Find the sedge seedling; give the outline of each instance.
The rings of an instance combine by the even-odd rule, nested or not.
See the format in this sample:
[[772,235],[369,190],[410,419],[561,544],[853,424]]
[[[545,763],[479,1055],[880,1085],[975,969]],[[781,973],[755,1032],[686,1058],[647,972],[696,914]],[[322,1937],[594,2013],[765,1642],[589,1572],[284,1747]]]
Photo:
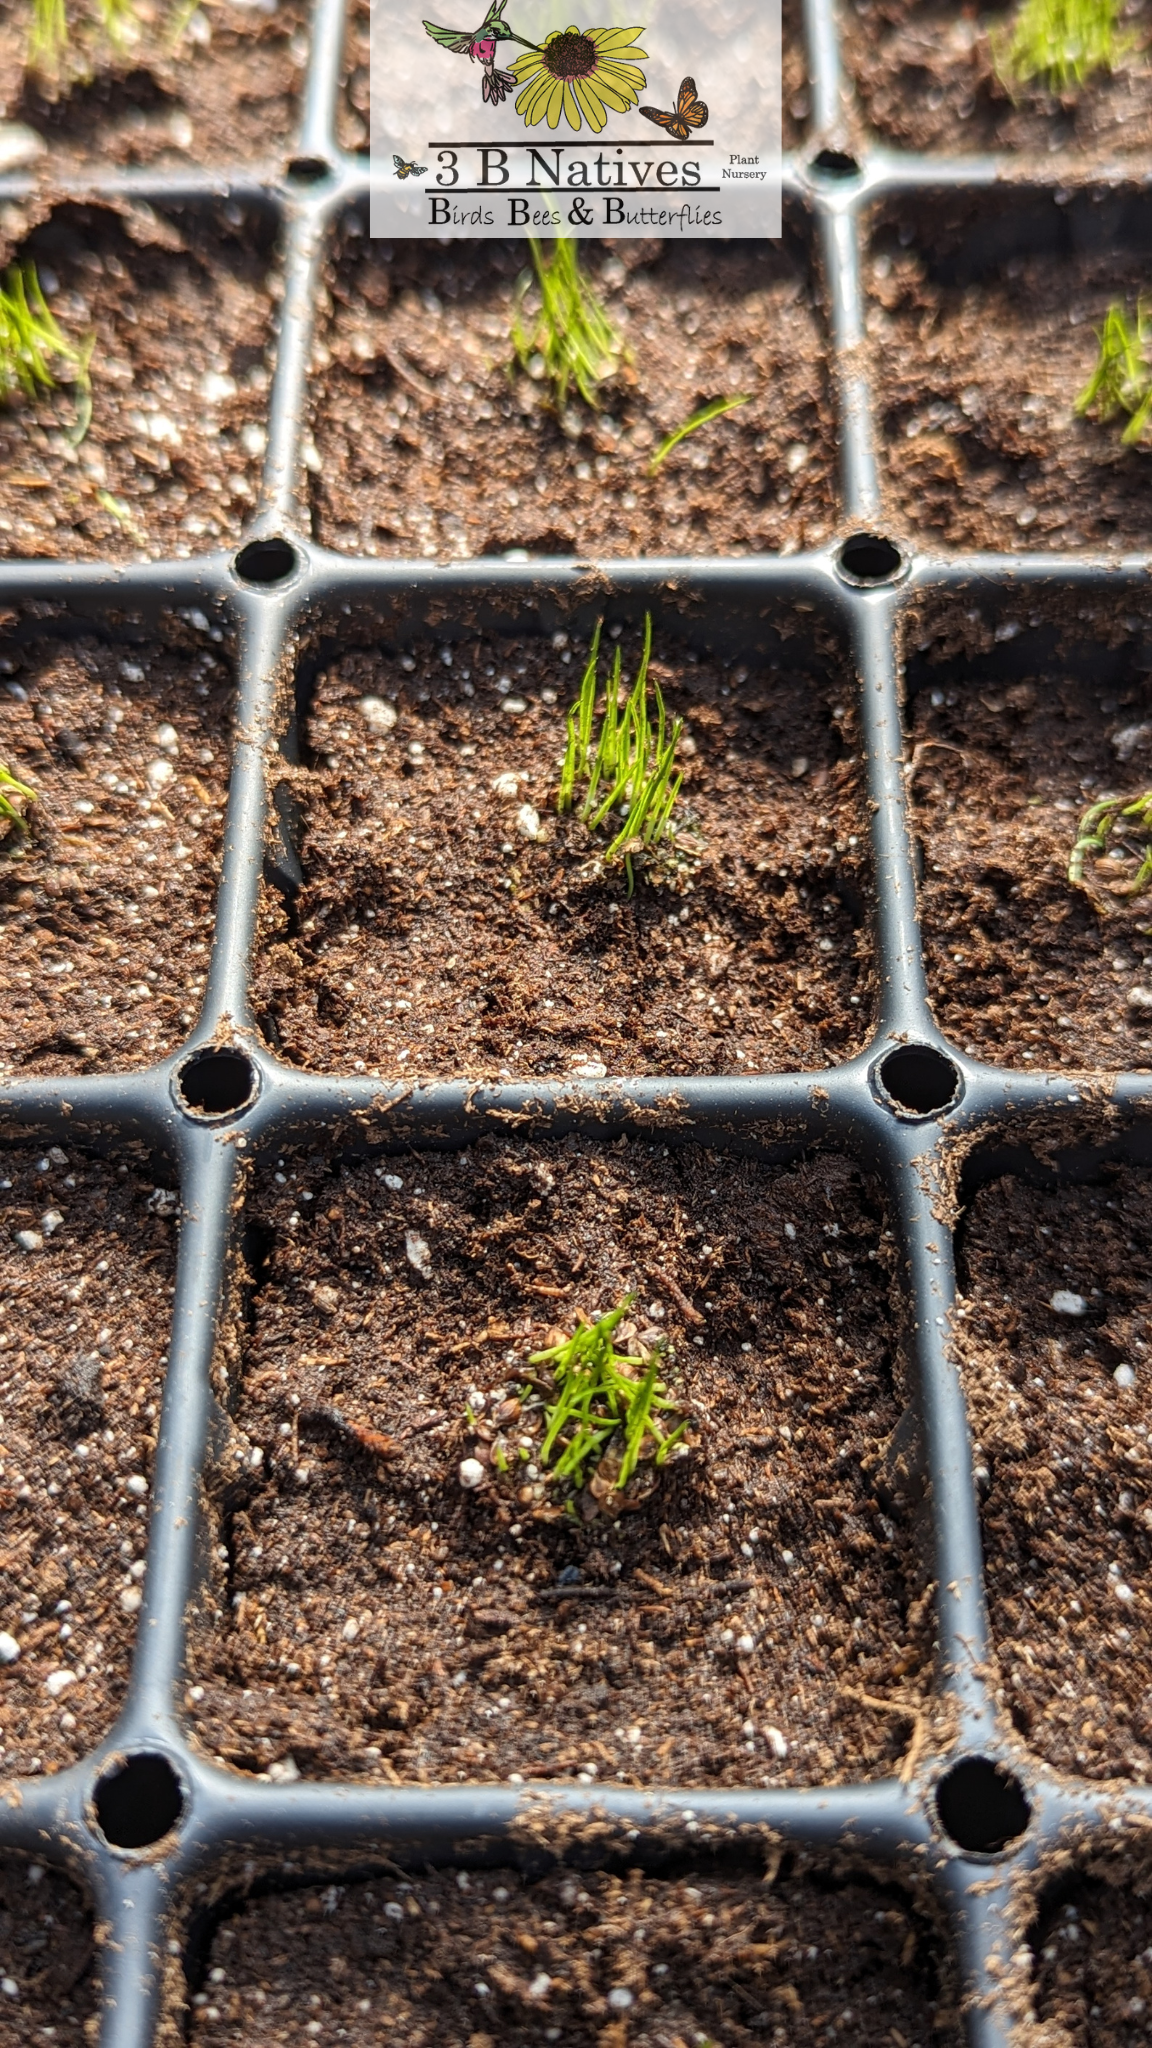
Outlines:
[[649,475],[655,475],[669,455],[689,436],[714,420],[736,410],[750,402],[750,394],[739,394],[713,400],[696,412],[662,440],[649,461]]
[[0,403],[19,391],[31,399],[57,386],[50,362],[66,365],[77,399],[77,419],[67,438],[78,446],[87,432],[92,412],[90,366],[95,336],[76,344],[60,327],[45,301],[35,265],[30,262],[11,268],[0,291]]
[[[524,271],[516,287],[510,337],[520,369],[549,381],[556,410],[562,413],[573,385],[587,406],[597,408],[599,387],[615,375],[629,354],[581,265],[577,241],[558,238],[550,261],[545,258],[539,241],[529,238],[532,269]],[[534,284],[540,303],[535,315],[526,315],[526,299]]]
[[992,41],[997,74],[1010,93],[1038,82],[1052,93],[1068,95],[1081,87],[1096,72],[1115,69],[1133,41],[1121,32],[1119,24],[1124,0],[1024,0],[1012,22]]
[[[614,1310],[579,1328],[560,1344],[531,1356],[530,1365],[546,1368],[555,1393],[544,1405],[544,1435],[537,1458],[541,1467],[550,1469],[554,1480],[570,1480],[576,1492],[589,1483],[611,1448],[615,1490],[624,1491],[643,1459],[660,1468],[684,1437],[689,1421],[660,1378],[661,1350],[657,1348],[646,1358],[616,1351],[615,1331],[636,1300],[630,1293]],[[669,1430],[661,1418],[679,1417]]]
[[1110,306],[1102,329],[1098,333],[1098,358],[1093,374],[1075,400],[1075,411],[1081,415],[1090,413],[1104,424],[1127,414],[1127,423],[1120,437],[1123,444],[1131,446],[1139,442],[1152,419],[1152,304],[1142,298],[1138,303],[1134,323],[1120,302]]
[[[1120,907],[1115,900],[1136,897],[1152,884],[1152,790],[1130,799],[1112,795],[1097,800],[1082,814],[1068,867],[1068,882],[1086,892],[1099,910],[1107,913]],[[1088,858],[1100,859],[1109,854],[1128,855],[1139,863],[1134,874],[1108,883],[1106,895],[1101,895],[1085,875],[1085,863]]]
[[[562,814],[575,808],[578,787],[585,788],[579,815],[594,834],[615,811],[618,826],[602,857],[606,866],[623,861],[630,897],[634,889],[633,857],[656,849],[669,830],[683,776],[675,760],[684,724],[679,717],[669,722],[660,686],[649,674],[652,640],[651,615],[646,616],[642,658],[634,685],[621,705],[622,655],[618,644],[605,692],[598,734],[595,730],[599,682],[599,655],[602,621],[597,624],[577,700],[568,713],[566,749],[557,796],[557,810]],[[649,707],[649,687],[654,697],[655,721]]]
[[135,0],[96,0],[91,14],[84,10],[78,25],[74,0],[34,0],[27,52],[27,65],[49,80],[57,76],[79,25],[116,53],[122,51],[131,39],[137,22]]
[[29,802],[38,801],[36,792],[10,772],[6,767],[0,764],[0,820],[25,830],[22,812],[12,800],[14,796]]

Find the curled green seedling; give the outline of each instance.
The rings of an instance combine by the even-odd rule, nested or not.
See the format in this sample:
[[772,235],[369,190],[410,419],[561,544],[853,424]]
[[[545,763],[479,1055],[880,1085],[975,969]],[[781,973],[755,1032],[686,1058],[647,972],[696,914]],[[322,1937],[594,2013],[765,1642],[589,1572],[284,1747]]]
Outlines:
[[[1152,790],[1130,799],[1113,795],[1098,799],[1082,813],[1068,868],[1068,883],[1083,890],[1104,915],[1119,910],[1122,901],[1138,896],[1152,884]],[[1136,862],[1135,870],[1106,883],[1103,894],[1084,868],[1088,858],[1098,860],[1108,856]]]
[[25,802],[38,802],[37,794],[33,789],[15,776],[4,766],[0,764],[0,820],[20,830],[26,829],[22,809],[12,800],[14,796]]
[[[621,704],[622,656],[618,645],[604,695],[599,731],[595,733],[599,680],[599,655],[602,621],[597,623],[578,698],[568,713],[566,748],[557,796],[557,810],[562,814],[574,808],[580,786],[585,790],[579,814],[593,834],[615,813],[617,829],[601,856],[606,866],[623,861],[630,896],[634,887],[633,859],[656,849],[673,826],[672,815],[682,783],[682,772],[675,763],[684,722],[678,718],[668,721],[660,684],[648,678],[652,644],[652,616],[646,615],[642,658],[634,685]],[[649,688],[654,700],[655,722],[649,707]]]
[[663,439],[649,461],[649,475],[655,475],[666,459],[682,441],[712,421],[736,410],[750,402],[750,394],[739,394],[715,399],[700,409]]
[[[530,1357],[530,1366],[546,1368],[553,1392],[544,1405],[544,1432],[538,1463],[550,1471],[553,1481],[569,1479],[575,1492],[590,1484],[597,1497],[626,1489],[643,1460],[659,1468],[684,1437],[689,1420],[659,1377],[663,1346],[636,1355],[616,1351],[615,1331],[636,1301],[630,1293],[614,1310],[577,1328],[571,1337]],[[666,1429],[662,1417],[677,1416],[674,1427]]]
[[997,75],[1010,94],[1036,84],[1056,94],[1069,96],[1100,70],[1113,71],[1133,45],[1133,39],[1120,31],[1123,0],[1024,0],[1013,20],[991,40]]
[[1090,414],[1105,424],[1126,415],[1128,421],[1120,437],[1124,446],[1139,443],[1152,419],[1152,302],[1139,299],[1134,322],[1130,320],[1124,306],[1117,302],[1110,306],[1102,329],[1098,333],[1098,360],[1092,375],[1074,403],[1077,414]]
[[[529,375],[549,382],[556,411],[563,412],[572,386],[589,407],[598,407],[600,387],[617,373],[629,354],[581,265],[578,242],[567,238],[557,238],[551,260],[545,258],[539,241],[529,238],[532,269],[524,271],[516,286],[510,335],[517,364]],[[537,311],[526,316],[526,300],[534,286],[540,300]]]
[[10,268],[0,290],[0,402],[10,399],[18,390],[31,400],[58,385],[51,366],[52,360],[67,367],[76,396],[77,418],[67,438],[77,447],[85,437],[91,420],[92,407],[90,367],[95,338],[92,334],[77,344],[62,330],[45,301],[35,264],[30,262]]

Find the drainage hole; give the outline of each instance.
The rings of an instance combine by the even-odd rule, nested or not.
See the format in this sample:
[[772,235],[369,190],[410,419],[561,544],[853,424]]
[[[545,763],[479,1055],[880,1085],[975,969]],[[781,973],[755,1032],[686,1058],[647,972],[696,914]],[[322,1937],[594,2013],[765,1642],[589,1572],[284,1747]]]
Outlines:
[[1001,1766],[983,1757],[964,1759],[945,1776],[937,1790],[937,1809],[942,1826],[954,1842],[965,1851],[989,1854],[999,1850],[1023,1834],[1030,1820],[1031,1807],[1018,1780]]
[[235,573],[246,583],[265,586],[274,585],[287,579],[297,567],[297,550],[286,540],[279,537],[269,537],[252,541],[241,548],[234,559]]
[[857,177],[861,174],[859,162],[850,153],[828,148],[820,151],[812,161],[812,169],[825,175],[844,179]]
[[958,1070],[950,1059],[934,1048],[927,1046],[905,1046],[889,1052],[879,1064],[879,1077],[887,1094],[899,1107],[918,1115],[929,1115],[946,1109],[956,1098],[959,1082]]
[[181,1099],[189,1110],[204,1116],[219,1116],[232,1113],[244,1107],[253,1096],[255,1073],[252,1063],[244,1053],[234,1049],[207,1048],[194,1054],[180,1072],[177,1084]]
[[297,181],[309,184],[316,184],[329,175],[330,167],[327,161],[319,157],[295,157],[290,160],[287,167],[289,175]]
[[838,559],[842,572],[858,585],[876,586],[891,581],[901,569],[903,558],[897,546],[885,536],[864,532],[848,536],[841,546]]
[[162,1755],[146,1754],[131,1757],[99,1779],[95,1792],[95,1806],[98,1823],[106,1840],[113,1846],[126,1849],[144,1848],[161,1840],[177,1823],[183,1808],[183,1795],[174,1769]]

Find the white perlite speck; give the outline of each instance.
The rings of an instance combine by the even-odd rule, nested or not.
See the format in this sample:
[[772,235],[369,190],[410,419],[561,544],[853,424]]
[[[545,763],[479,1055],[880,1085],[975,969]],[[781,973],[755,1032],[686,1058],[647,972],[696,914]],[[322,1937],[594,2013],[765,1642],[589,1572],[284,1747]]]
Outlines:
[[521,836],[530,841],[537,841],[542,837],[541,820],[538,812],[531,804],[523,804],[518,811],[516,818],[516,829]]
[[76,1682],[75,1672],[64,1668],[59,1668],[49,1673],[45,1680],[45,1686],[51,1698],[55,1699]]
[[1113,1374],[1114,1381],[1118,1388],[1124,1391],[1130,1390],[1135,1386],[1136,1376],[1132,1366],[1128,1364],[1122,1364],[1117,1366]]
[[411,1266],[424,1278],[429,1278],[431,1271],[431,1257],[429,1245],[418,1233],[408,1230],[405,1235],[405,1244],[406,1256]]
[[458,1473],[460,1485],[466,1490],[475,1490],[483,1483],[485,1476],[485,1469],[478,1459],[466,1458],[459,1464]]
[[634,2003],[634,1994],[626,1987],[619,1986],[611,1988],[607,1996],[607,2003],[610,2009],[617,2012],[624,2012],[630,2010]]
[[359,700],[359,710],[372,731],[381,734],[386,734],[394,728],[397,722],[397,713],[395,707],[386,700],[374,695],[368,695]]
[[492,785],[493,793],[502,799],[509,800],[514,800],[518,794],[520,778],[516,773],[509,771],[504,771],[495,778]]
[[43,1236],[39,1232],[29,1229],[25,1229],[16,1233],[16,1242],[22,1250],[29,1253],[40,1250],[43,1245]]
[[788,1744],[782,1732],[774,1726],[770,1725],[765,1727],[764,1734],[777,1760],[783,1761],[788,1756]]
[[20,1646],[16,1638],[6,1631],[0,1631],[0,1664],[6,1665],[16,1662],[20,1656]]
[[1056,1289],[1050,1300],[1050,1306],[1057,1313],[1069,1316],[1080,1317],[1086,1313],[1088,1304],[1084,1296],[1067,1289]]

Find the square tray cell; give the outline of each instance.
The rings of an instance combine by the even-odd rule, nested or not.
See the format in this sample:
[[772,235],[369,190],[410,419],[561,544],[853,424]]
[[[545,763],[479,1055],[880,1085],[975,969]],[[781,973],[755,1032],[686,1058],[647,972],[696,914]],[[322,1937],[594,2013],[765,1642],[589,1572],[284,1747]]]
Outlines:
[[[297,101],[309,49],[303,0],[257,7],[212,0],[208,7],[156,9],[154,24],[145,27],[143,6],[127,14],[139,38],[119,51],[105,41],[92,43],[86,60],[89,74],[46,80],[25,70],[32,5],[12,8],[0,23],[0,115],[32,131],[50,151],[54,170],[76,170],[93,164],[173,170],[193,164],[278,165],[291,151],[297,120]],[[85,66],[82,39],[73,43],[77,72]],[[29,143],[29,164],[42,167],[42,160]],[[174,42],[172,19],[188,24]]]
[[1117,1871],[1113,1882],[1081,1876],[1061,1885],[1045,1903],[1032,1940],[1036,1953],[1034,2001],[1037,2020],[1058,2030],[1056,2038],[1074,2048],[1143,2048],[1148,2038],[1148,2015],[1152,2008],[1152,1917],[1146,1872]]
[[126,1691],[147,1536],[146,1501],[157,1429],[174,1268],[175,1196],[133,1168],[110,1166],[56,1146],[43,1153],[0,1151],[0,1499],[3,1510],[3,1554],[0,1558],[0,1627],[8,1638],[0,1671],[0,1774],[11,1776],[60,1770],[92,1750],[109,1729]]
[[[320,1157],[287,1160],[254,1187],[249,1256],[259,1264],[235,1422],[264,1453],[262,1473],[226,1520],[189,1656],[190,1704],[199,1743],[228,1763],[255,1772],[446,1781],[544,1777],[646,1783],[770,1784],[890,1773],[907,1741],[927,1638],[923,1605],[906,1615],[906,1573],[918,1587],[909,1536],[881,1514],[863,1470],[898,1418],[887,1297],[890,1246],[876,1189],[837,1156],[776,1172],[716,1154],[570,1141],[552,1148],[478,1146],[461,1156],[407,1156],[336,1170]],[[536,1466],[541,1410],[516,1410],[530,1355],[580,1310],[605,1312],[633,1290],[637,1301],[626,1332],[666,1334],[675,1350],[666,1369],[691,1418],[692,1452],[648,1474],[619,1515],[613,1488],[566,1501]],[[490,1461],[478,1492],[461,1482],[462,1460]]]
[[[909,717],[910,790],[923,859],[920,904],[933,1009],[942,1029],[964,1049],[999,1064],[1142,1070],[1152,1064],[1152,947],[1148,935],[1148,895],[1127,899],[1111,895],[1099,877],[1132,878],[1136,861],[1086,863],[1094,897],[1068,883],[1068,866],[1082,813],[1095,798],[1113,791],[1141,792],[1152,779],[1152,728],[1143,641],[1113,621],[1120,647],[1100,651],[1094,676],[1074,653],[1052,648],[1050,631],[1020,637],[1014,676],[992,651],[992,628],[952,616],[918,674]],[[981,644],[988,646],[986,680],[981,676]],[[961,667],[956,645],[971,635]],[[952,659],[933,659],[943,641]]]
[[172,625],[176,644],[110,645],[90,638],[62,641],[0,640],[0,761],[37,793],[24,832],[10,826],[0,844],[0,915],[7,966],[7,999],[0,1013],[0,1073],[66,1073],[147,1065],[175,1048],[194,1021],[207,972],[230,744],[231,676],[207,635]]
[[975,150],[1045,158],[1052,173],[1071,158],[1114,160],[1147,156],[1152,142],[1152,68],[1139,28],[1119,70],[1095,74],[1078,93],[1062,97],[1033,86],[1016,86],[1011,93],[997,78],[993,38],[1004,33],[1017,7],[973,7],[949,0],[853,0],[841,15],[845,65],[855,84],[865,123],[885,143],[952,156]]
[[1005,1702],[1030,1746],[1056,1767],[1086,1777],[1152,1777],[1149,1562],[1152,1551],[1152,1453],[1148,1433],[1152,1348],[1148,1276],[1148,1176],[1130,1167],[1108,1167],[1093,1185],[1040,1189],[1009,1178],[981,1189],[965,1222],[961,1242],[962,1298],[954,1324],[983,1482],[984,1563]]
[[[383,244],[360,235],[347,239],[329,278],[333,309],[314,414],[313,522],[317,537],[334,548],[379,555],[467,558],[515,553],[605,555],[786,553],[827,540],[834,524],[835,439],[826,381],[824,332],[806,243],[787,225],[782,242],[672,245],[632,242],[585,248],[585,262],[634,358],[593,412],[573,395],[561,420],[548,409],[546,386],[508,371],[514,288],[528,256],[522,243]],[[656,445],[707,401],[742,392],[752,402],[690,436],[652,477],[648,468]]]
[[579,2048],[664,2048],[671,2043],[710,2042],[721,2048],[848,2039],[854,2048],[959,2047],[955,2007],[943,1986],[935,1932],[900,1890],[854,1879],[731,1877],[693,1873],[669,1880],[559,1869],[535,1884],[508,1870],[378,1879],[253,1899],[214,1933],[204,1986],[193,1998],[191,2038],[198,2048],[343,2039],[353,2048],[377,2048],[383,2029],[410,2048],[530,2047],[557,2039]]
[[17,557],[186,557],[237,538],[259,490],[272,309],[268,229],[229,205],[234,225],[187,213],[178,224],[130,201],[120,209],[61,205],[28,236],[17,256],[36,264],[58,324],[77,344],[93,334],[91,427],[77,450],[68,439],[78,417],[74,385],[66,383],[33,402],[21,397],[0,412],[0,548]]
[[956,549],[1009,551],[1098,547],[1134,550],[1152,545],[1152,522],[1141,454],[1121,443],[1121,425],[1076,417],[1073,404],[1097,365],[1097,331],[1114,301],[1125,301],[1131,314],[1148,281],[1147,255],[1128,241],[1138,220],[1147,236],[1147,217],[1136,201],[1089,195],[1062,207],[1047,199],[1022,198],[1009,216],[964,204],[937,199],[931,212],[885,220],[872,245],[868,320],[889,516],[903,532]]
[[3,2037],[7,2048],[42,2048],[46,2040],[58,2048],[85,2048],[94,2027],[93,1926],[79,1891],[61,1872],[7,1854],[0,1868],[0,1960],[3,1966]]
[[[662,883],[640,873],[630,900],[623,871],[590,867],[597,844],[579,817],[554,811],[568,706],[578,694],[587,645],[541,639],[417,647],[402,657],[355,651],[337,660],[318,677],[306,732],[314,773],[294,785],[303,813],[304,888],[286,905],[269,890],[255,1007],[282,1056],[312,1068],[364,1067],[385,1074],[563,1074],[591,1064],[609,1072],[742,1072],[825,1064],[854,1050],[867,1028],[870,1005],[867,828],[861,818],[852,689],[793,666],[724,666],[695,656],[657,629],[654,674],[686,728],[676,861]],[[639,636],[627,632],[623,673],[630,684],[639,656]],[[606,684],[614,640],[604,635],[600,676]]]

